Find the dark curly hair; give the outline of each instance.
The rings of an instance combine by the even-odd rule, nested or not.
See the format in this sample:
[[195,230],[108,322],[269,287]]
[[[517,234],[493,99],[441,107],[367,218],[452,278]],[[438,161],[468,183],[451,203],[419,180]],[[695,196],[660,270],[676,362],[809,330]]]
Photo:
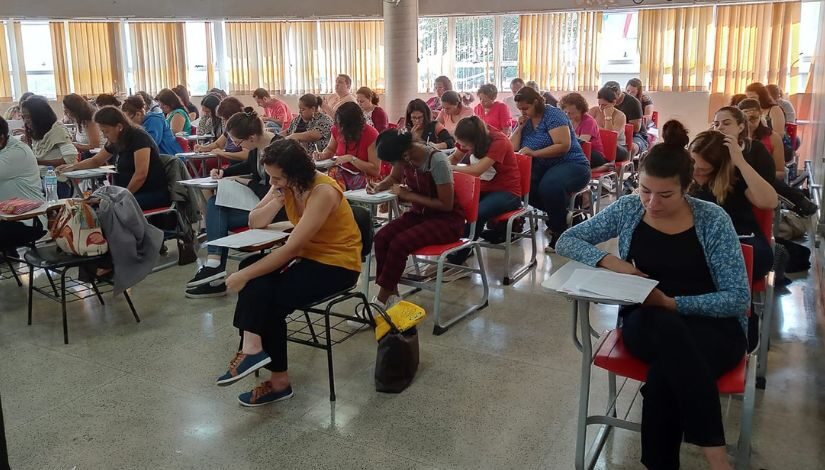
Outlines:
[[270,144],[264,151],[261,161],[262,165],[274,165],[281,169],[287,181],[288,185],[295,187],[302,192],[310,188],[314,180],[316,173],[315,165],[312,159],[301,144],[298,141],[290,139],[280,139]]
[[98,107],[111,106],[120,107],[122,103],[115,95],[107,93],[103,93],[98,95],[95,99],[95,103]]
[[221,101],[216,109],[216,113],[218,117],[227,121],[234,115],[243,111],[244,107],[242,103],[238,99],[234,97],[227,97]]
[[563,96],[559,102],[559,107],[562,108],[569,106],[572,106],[583,114],[587,113],[589,109],[589,105],[583,95],[574,92]]
[[396,129],[387,129],[378,136],[376,143],[376,149],[378,158],[383,161],[390,163],[395,163],[401,161],[404,153],[410,149],[414,145],[412,134],[408,132],[400,132]]
[[339,106],[335,114],[335,121],[346,143],[355,143],[360,139],[363,129],[366,124],[365,116],[358,104],[353,102],[346,102]]

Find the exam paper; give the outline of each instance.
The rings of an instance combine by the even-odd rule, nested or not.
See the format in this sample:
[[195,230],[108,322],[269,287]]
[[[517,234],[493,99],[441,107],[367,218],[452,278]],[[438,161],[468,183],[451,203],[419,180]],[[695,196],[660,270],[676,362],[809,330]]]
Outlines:
[[282,231],[263,229],[252,229],[247,231],[210,241],[206,243],[207,245],[224,247],[237,249],[264,244],[287,238],[288,234]]
[[634,303],[642,303],[656,286],[658,281],[634,275],[617,273],[601,269],[576,269],[559,290],[572,295],[608,299]]
[[215,204],[219,206],[233,208],[247,211],[251,211],[260,201],[257,195],[250,189],[246,186],[234,180],[222,179],[218,181]]

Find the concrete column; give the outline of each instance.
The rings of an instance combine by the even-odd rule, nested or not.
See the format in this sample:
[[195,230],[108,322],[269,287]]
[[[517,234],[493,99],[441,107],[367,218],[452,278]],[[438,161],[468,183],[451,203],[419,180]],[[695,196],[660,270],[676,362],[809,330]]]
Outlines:
[[407,103],[417,95],[418,62],[418,41],[417,37],[418,23],[418,0],[383,0],[384,35],[385,51],[385,83],[386,93],[384,109],[388,114],[390,122],[395,122],[404,115]]

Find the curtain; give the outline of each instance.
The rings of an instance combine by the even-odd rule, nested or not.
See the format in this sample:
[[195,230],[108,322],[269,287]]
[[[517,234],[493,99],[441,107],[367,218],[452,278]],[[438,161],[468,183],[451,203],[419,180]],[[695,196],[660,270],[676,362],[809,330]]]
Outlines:
[[286,92],[299,95],[307,93],[317,93],[320,88],[320,75],[317,58],[318,53],[317,22],[290,22],[288,30],[285,57],[285,66]]
[[54,72],[54,77],[56,88],[56,93],[58,100],[62,97],[70,93],[70,85],[69,66],[68,58],[66,54],[66,30],[64,22],[61,21],[49,22],[52,49]]
[[0,21],[0,101],[11,101],[12,93],[11,72],[9,68],[9,57],[5,39],[6,37],[6,30],[4,22]]
[[214,27],[212,22],[205,22],[206,47],[207,59],[206,65],[207,79],[207,90],[215,88],[215,59],[213,39],[213,29]]
[[639,11],[639,28],[638,41],[641,69],[640,78],[648,90],[667,91],[704,91],[708,87],[705,78],[710,65],[711,53],[708,48],[712,44],[713,6],[693,8],[647,9]]
[[229,60],[228,65],[229,86],[228,92],[232,94],[251,94],[256,88],[261,88],[282,93],[286,92],[285,67],[286,38],[289,24],[285,22],[225,22],[226,38],[226,49]]
[[598,89],[600,81],[599,66],[599,47],[602,25],[602,12],[565,12],[557,13],[520,15],[519,24],[519,53],[518,60],[519,76],[536,81],[541,89],[552,90],[563,90],[592,91]]
[[798,33],[801,14],[801,2],[795,2],[722,6],[717,7],[714,65],[712,76],[712,91],[730,95],[743,92],[748,83],[757,82],[777,84],[781,89],[787,89],[787,74],[791,73],[793,82],[798,81],[798,73],[794,59],[798,56]]
[[185,49],[185,41],[184,22],[164,22],[162,23],[129,23],[132,57],[133,82],[137,90],[145,90],[151,94],[156,93],[164,88],[171,88],[180,84],[186,84],[187,72]]
[[353,78],[353,89],[362,86],[367,86],[378,92],[383,92],[385,86],[384,63],[384,28],[383,21],[321,21],[319,25],[320,49],[318,56],[320,60],[319,67],[321,82],[319,93],[330,93],[334,91],[334,79],[339,74],[346,74]]
[[120,42],[118,36],[120,26],[116,23],[80,22],[69,22],[68,27],[69,49],[69,58],[71,65],[71,80],[74,87],[74,92],[81,95],[93,95],[120,91],[118,86],[121,81],[121,71],[118,54]]

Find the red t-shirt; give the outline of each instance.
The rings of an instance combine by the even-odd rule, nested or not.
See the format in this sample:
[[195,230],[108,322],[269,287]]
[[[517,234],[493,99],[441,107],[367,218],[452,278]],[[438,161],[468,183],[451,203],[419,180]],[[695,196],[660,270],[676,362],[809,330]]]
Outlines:
[[[520,197],[521,189],[521,177],[513,148],[509,138],[499,131],[495,129],[489,129],[489,134],[492,140],[491,144],[486,155],[474,155],[478,158],[488,157],[494,160],[493,168],[495,169],[496,173],[492,180],[488,181],[481,180],[481,192],[485,193],[501,191],[509,192]],[[459,149],[463,150],[457,145]]]
[[510,127],[511,119],[510,111],[506,104],[499,102],[493,102],[489,110],[485,110],[481,103],[475,106],[474,111],[476,116],[480,117],[488,126],[497,130],[501,130]]
[[291,123],[292,117],[291,111],[286,103],[275,98],[271,98],[264,108],[264,116],[283,121],[282,129],[287,129]]
[[[365,124],[360,137],[356,142],[346,142],[337,125],[334,125],[332,129],[332,135],[336,142],[336,147],[335,156],[352,155],[365,162],[369,162],[368,153],[368,147],[377,141],[378,133],[372,126]],[[350,164],[345,164],[349,168],[355,170]]]

